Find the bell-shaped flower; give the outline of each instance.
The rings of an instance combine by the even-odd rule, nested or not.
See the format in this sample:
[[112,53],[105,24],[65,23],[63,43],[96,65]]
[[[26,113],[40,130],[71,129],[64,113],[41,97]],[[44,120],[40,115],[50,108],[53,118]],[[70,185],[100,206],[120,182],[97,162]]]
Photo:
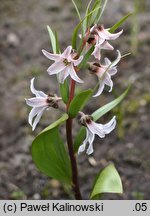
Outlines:
[[64,80],[70,75],[72,79],[76,81],[76,82],[83,83],[83,81],[78,77],[76,72],[75,69],[76,66],[79,65],[83,58],[83,56],[81,56],[77,59],[76,60],[75,53],[73,53],[72,46],[68,46],[64,51],[62,54],[54,54],[50,53],[45,50],[42,50],[43,54],[49,59],[55,61],[47,70],[49,74],[49,75],[58,74],[58,78],[60,83],[64,83]]
[[95,39],[96,37],[96,42],[93,53],[92,54],[96,59],[100,60],[101,58],[101,50],[113,50],[114,49],[113,46],[112,46],[108,43],[109,42],[105,40],[103,41],[99,40],[99,38],[96,34]]
[[116,39],[122,34],[123,30],[117,33],[111,33],[110,34],[109,29],[104,29],[103,25],[99,25],[99,27],[96,23],[90,30],[91,34],[87,42],[87,47],[89,48],[93,45],[95,45],[94,50],[92,54],[96,59],[100,60],[101,56],[101,50],[103,49],[108,50],[112,50],[114,49],[112,45],[107,41],[110,40],[114,40]]
[[29,114],[28,119],[29,124],[32,126],[32,130],[34,130],[40,119],[44,111],[45,110],[49,108],[49,107],[58,108],[58,101],[62,100],[61,99],[60,97],[57,97],[57,95],[46,95],[44,92],[36,90],[34,87],[34,79],[36,78],[32,78],[31,81],[30,87],[31,91],[35,96],[35,97],[27,99],[25,99],[27,104],[28,105],[32,107],[33,107]]
[[109,32],[109,28],[107,29],[105,29],[103,25],[99,25],[95,24],[91,29],[90,31],[98,34],[99,38],[99,40],[103,41],[104,42],[106,40],[114,40],[118,38],[123,32],[123,30],[120,31],[116,33],[111,33]]
[[117,72],[117,66],[116,66],[118,62],[119,62],[121,58],[121,54],[120,54],[119,50],[117,50],[118,54],[117,58],[112,62],[107,58],[105,58],[105,65],[103,65],[96,63],[90,63],[90,65],[89,69],[95,74],[96,74],[99,80],[99,87],[97,93],[92,97],[96,97],[98,96],[103,92],[105,85],[109,86],[110,87],[109,92],[111,92],[113,87],[113,82],[111,78],[111,76],[115,75]]
[[[96,135],[97,135],[101,138],[104,138],[106,134],[108,134],[115,128],[116,124],[116,117],[114,116],[108,123],[104,124],[100,124],[93,121],[92,117],[83,113],[82,114],[81,113],[82,117],[81,116],[80,122],[82,125],[86,127],[86,137],[81,146],[79,147],[78,152],[79,153],[80,153],[86,150],[86,152],[88,155],[92,154],[94,150],[93,147],[93,143],[95,136]],[[89,144],[87,148],[87,146],[88,142]]]

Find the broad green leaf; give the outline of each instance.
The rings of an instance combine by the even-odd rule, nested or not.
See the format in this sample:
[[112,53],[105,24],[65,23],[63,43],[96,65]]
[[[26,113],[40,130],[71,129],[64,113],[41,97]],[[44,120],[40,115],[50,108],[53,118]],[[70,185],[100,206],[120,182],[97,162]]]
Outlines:
[[40,133],[38,136],[42,134],[44,133],[42,132],[46,132],[52,129],[53,128],[58,126],[65,122],[68,118],[68,116],[65,112],[65,114],[63,114],[61,118],[60,118],[56,121],[47,127],[42,131]]
[[94,50],[94,46],[92,46],[84,56],[83,60],[82,61],[79,65],[78,68],[80,69],[85,67],[87,63],[87,62],[91,56],[91,54],[92,54]]
[[80,21],[82,20],[81,17],[79,10],[77,6],[77,5],[74,0],[72,0],[72,2],[74,6]]
[[52,47],[53,51],[53,53],[57,54],[55,53],[57,53],[57,49],[56,38],[54,33],[50,27],[51,26],[47,26],[47,28],[51,42]]
[[109,32],[113,33],[116,29],[120,27],[128,18],[128,17],[132,15],[132,13],[130,13],[125,16],[120,20],[113,26],[109,29]]
[[32,158],[38,169],[46,175],[54,178],[69,184],[71,184],[71,169],[70,162],[67,151],[66,150],[63,142],[59,134],[58,128],[60,124],[61,124],[68,119],[68,115],[64,114],[61,118],[49,126],[40,133],[34,140],[32,144]]
[[73,100],[71,102],[69,108],[68,113],[71,118],[74,118],[78,113],[78,112],[82,110],[88,100],[91,96],[93,92],[90,88],[89,90],[84,91],[75,96]]
[[124,99],[128,92],[130,88],[130,86],[129,86],[122,95],[121,95],[116,99],[109,103],[103,106],[97,110],[92,114],[92,116],[94,120],[95,121],[96,121],[105,114],[111,110],[115,107]]
[[69,97],[69,91],[68,80],[66,79],[63,84],[60,83],[59,87],[60,85],[60,92],[62,99],[65,104],[67,104]]
[[[114,100],[107,104],[103,106],[97,110],[92,114],[94,121],[98,120],[98,119],[111,110],[116,106],[124,99],[128,92],[130,88],[130,85],[125,91],[124,93]],[[86,132],[85,127],[81,127],[81,128],[76,137],[75,136],[74,147],[74,152],[77,152],[79,147],[83,141],[85,137]]]
[[123,193],[123,189],[121,179],[116,169],[113,164],[111,164],[109,165],[103,169],[97,177],[92,190],[90,197],[90,199],[92,199],[96,196],[103,193]]

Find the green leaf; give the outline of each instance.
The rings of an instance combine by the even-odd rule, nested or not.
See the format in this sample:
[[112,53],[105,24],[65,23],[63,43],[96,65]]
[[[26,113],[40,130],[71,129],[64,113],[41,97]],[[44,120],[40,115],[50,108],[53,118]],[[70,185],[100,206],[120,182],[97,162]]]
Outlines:
[[72,45],[73,49],[77,50],[75,49],[77,49],[76,42],[77,44],[78,32],[80,27],[82,23],[82,20],[75,28],[73,32],[72,39]]
[[92,190],[90,197],[92,199],[96,196],[102,193],[123,193],[123,189],[121,179],[116,169],[113,164],[111,164],[109,165],[103,169],[97,177]]
[[104,0],[104,2],[99,15],[95,21],[95,23],[98,23],[100,20],[103,13],[105,9],[107,4],[107,0]]
[[93,13],[100,8],[96,8],[96,9],[87,14],[87,16],[86,16],[78,23],[73,32],[72,37],[72,45],[73,49],[77,50],[77,46],[76,45],[78,36],[78,32],[84,20]]
[[109,32],[112,33],[124,23],[128,18],[128,17],[132,15],[132,13],[130,13],[125,16],[120,20],[113,26],[109,29]]
[[58,35],[56,31],[55,32],[56,47],[56,52],[57,54],[61,53],[58,39]]
[[43,134],[43,132],[46,132],[50,130],[55,127],[59,126],[60,125],[68,119],[68,115],[66,113],[62,115],[62,117],[47,127],[42,131],[40,133],[38,136],[41,134]]
[[46,175],[54,178],[69,184],[71,184],[71,169],[70,162],[67,151],[66,150],[63,142],[59,135],[58,128],[60,124],[61,124],[68,119],[68,115],[64,114],[61,118],[49,126],[40,133],[34,140],[32,144],[32,158],[38,169]]
[[89,9],[91,4],[93,0],[89,0],[91,1],[89,2],[85,13],[85,17],[86,17],[83,22],[82,26],[83,32],[83,36],[85,33],[88,25],[88,21],[89,17],[87,17],[87,16],[90,11],[90,9]]
[[53,51],[53,53],[55,53],[56,55],[57,51],[57,47],[56,40],[57,40],[54,33],[50,27],[51,26],[47,26],[47,28],[49,35],[52,47]]
[[84,91],[75,96],[73,100],[71,102],[69,108],[68,113],[71,118],[74,118],[78,113],[78,112],[82,110],[88,100],[91,96],[93,92],[90,88],[89,90]]
[[68,80],[66,79],[63,84],[60,83],[59,87],[60,85],[60,92],[62,99],[65,104],[67,104],[69,97],[69,91]]
[[87,52],[84,56],[84,57],[82,61],[78,66],[79,69],[87,67],[86,66],[87,62],[91,56],[91,54],[92,54],[94,50],[94,46],[92,46]]
[[[97,110],[92,114],[94,121],[98,120],[98,119],[111,110],[121,102],[125,97],[129,91],[130,87],[130,85],[125,91],[124,93],[114,100],[107,104],[103,106]],[[75,154],[77,152],[79,147],[83,141],[85,137],[86,132],[85,127],[81,127],[81,128],[76,137],[75,136],[74,146],[74,150]]]
[[79,10],[74,0],[72,0],[72,4],[73,3],[78,16],[80,21],[82,20],[81,17]]
[[101,6],[101,0],[97,0],[97,2],[96,0],[93,6],[92,10],[95,10],[97,7],[98,9],[95,13],[94,12],[91,16],[89,21],[91,26],[92,25],[95,24],[97,19],[99,16],[101,9],[100,10]]
[[121,95],[116,99],[109,103],[103,106],[97,110],[92,114],[92,116],[94,120],[95,121],[96,121],[101,117],[112,109],[116,106],[124,99],[128,92],[130,88],[130,86],[129,86],[122,95]]

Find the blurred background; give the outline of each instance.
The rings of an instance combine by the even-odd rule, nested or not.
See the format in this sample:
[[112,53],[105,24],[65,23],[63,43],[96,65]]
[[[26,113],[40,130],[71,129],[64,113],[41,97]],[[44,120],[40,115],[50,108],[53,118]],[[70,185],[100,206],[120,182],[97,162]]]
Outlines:
[[[30,110],[25,103],[24,98],[32,96],[29,87],[31,78],[36,76],[35,85],[37,89],[42,90],[46,93],[53,92],[58,93],[58,88],[55,76],[49,76],[46,71],[50,63],[41,53],[41,49],[45,49],[51,52],[49,37],[47,32],[46,25],[54,27],[58,32],[62,50],[70,44],[72,31],[78,20],[71,0],[44,0],[40,1],[34,0],[0,0],[0,102],[1,106],[0,111],[0,199],[72,199],[69,189],[58,182],[43,175],[38,171],[32,161],[31,154],[31,143],[38,132],[59,117],[59,111],[51,110],[44,114],[35,132],[33,132],[27,121],[28,114]],[[117,128],[103,140],[96,138],[94,142],[95,153],[89,158],[84,154],[78,157],[78,163],[80,184],[84,200],[88,198],[94,179],[96,173],[110,162],[113,162],[117,168],[122,178],[124,189],[124,195],[104,194],[103,199],[150,199],[150,56],[150,1],[146,0],[110,0],[102,18],[102,23],[107,27],[114,25],[117,21],[130,12],[134,13],[123,26],[124,34],[117,40],[111,43],[124,54],[130,52],[133,54],[125,58],[119,63],[117,75],[113,78],[115,85],[115,89],[111,95],[106,91],[97,99],[93,99],[87,106],[85,111],[90,114],[97,108],[112,100],[124,91],[130,82],[132,86],[129,94],[121,104],[110,113],[100,120],[104,124],[110,119],[112,115],[117,115]],[[84,79],[86,87],[94,86],[97,79],[88,73],[81,72],[79,76]],[[81,11],[84,12],[87,1],[76,0]],[[109,59],[113,59],[117,56],[115,52],[108,52]],[[80,128],[77,125],[75,133]]]

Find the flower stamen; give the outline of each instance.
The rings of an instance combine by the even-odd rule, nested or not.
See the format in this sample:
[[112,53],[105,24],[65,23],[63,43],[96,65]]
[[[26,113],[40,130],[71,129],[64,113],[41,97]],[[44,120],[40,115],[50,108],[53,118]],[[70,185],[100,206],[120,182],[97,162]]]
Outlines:
[[71,65],[71,62],[67,62],[69,61],[66,59],[64,59],[63,64],[64,62],[65,66],[67,66]]
[[82,115],[80,119],[79,122],[82,126],[87,126],[87,124],[90,124],[92,122],[93,118],[91,115],[83,115],[83,117]]

